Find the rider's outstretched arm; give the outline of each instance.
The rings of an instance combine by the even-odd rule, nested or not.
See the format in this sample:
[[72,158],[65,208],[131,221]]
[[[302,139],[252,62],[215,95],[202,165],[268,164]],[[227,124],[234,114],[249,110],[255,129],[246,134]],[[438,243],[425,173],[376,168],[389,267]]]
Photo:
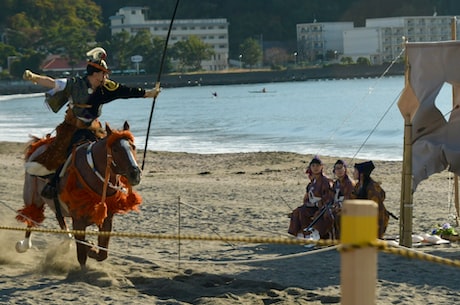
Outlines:
[[25,70],[23,77],[24,80],[28,80],[39,85],[50,88],[54,88],[55,86],[55,80],[52,78],[48,76],[44,76],[42,75],[36,74],[29,70]]

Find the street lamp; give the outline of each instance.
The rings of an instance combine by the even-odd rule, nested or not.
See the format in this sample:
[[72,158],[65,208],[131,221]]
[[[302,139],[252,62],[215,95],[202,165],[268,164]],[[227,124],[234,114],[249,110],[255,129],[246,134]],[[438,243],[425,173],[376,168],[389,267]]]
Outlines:
[[242,59],[243,55],[241,54],[240,53],[239,58],[240,70],[242,67]]
[[295,66],[297,66],[297,57],[298,53],[297,52],[293,52],[295,53],[293,54],[295,59]]

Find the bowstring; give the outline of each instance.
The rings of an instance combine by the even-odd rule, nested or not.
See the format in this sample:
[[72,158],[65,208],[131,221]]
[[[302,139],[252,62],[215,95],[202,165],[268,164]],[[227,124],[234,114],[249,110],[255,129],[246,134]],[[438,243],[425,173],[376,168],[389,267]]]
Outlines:
[[[173,24],[177,10],[179,2],[179,0],[177,0],[174,9],[172,17],[170,23],[168,31],[165,42],[159,69],[155,86],[159,88],[161,76],[164,64],[167,47],[172,29]],[[157,96],[154,96],[152,104],[149,119],[143,154],[143,159],[141,169],[144,170],[144,166],[145,162],[149,136],[151,127],[151,123],[153,115],[155,105]]]

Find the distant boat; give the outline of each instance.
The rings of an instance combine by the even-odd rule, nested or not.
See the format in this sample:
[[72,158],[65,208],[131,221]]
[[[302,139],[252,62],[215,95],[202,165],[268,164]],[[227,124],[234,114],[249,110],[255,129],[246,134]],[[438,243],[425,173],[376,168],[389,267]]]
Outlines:
[[249,93],[273,93],[277,91],[269,91],[264,88],[263,89],[254,91],[249,91]]

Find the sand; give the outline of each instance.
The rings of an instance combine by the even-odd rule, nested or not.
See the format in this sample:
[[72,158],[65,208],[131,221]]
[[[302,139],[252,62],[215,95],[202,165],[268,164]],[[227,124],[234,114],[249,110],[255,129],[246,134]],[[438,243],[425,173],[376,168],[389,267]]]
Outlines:
[[[340,304],[340,254],[337,250],[319,247],[310,249],[297,245],[211,241],[165,240],[138,238],[112,237],[109,248],[109,258],[101,263],[88,259],[88,270],[82,272],[77,262],[74,243],[68,241],[61,235],[45,233],[33,233],[33,248],[22,254],[15,253],[15,242],[23,238],[24,232],[0,230],[0,243],[3,249],[0,253],[0,304],[239,304]],[[164,234],[204,234],[217,238],[228,236],[288,238],[289,212],[301,203],[307,181],[304,170],[311,157],[294,153],[270,152],[206,155],[163,152],[148,152],[141,184],[135,188],[144,199],[139,211],[116,216],[113,231]],[[460,268],[379,252],[376,304],[460,304]],[[452,175],[444,171],[422,182],[414,196],[413,233],[430,233],[435,224],[453,223]],[[0,146],[0,219],[3,226],[24,227],[15,221],[15,210],[22,207],[23,164],[22,155],[24,144],[2,142]],[[375,161],[374,179],[381,182],[387,194],[386,207],[399,217],[401,174],[401,162]],[[460,259],[459,242],[442,245],[423,245],[413,248],[418,251],[456,260]],[[391,219],[386,236],[390,238],[399,235],[399,221]],[[57,222],[48,208],[43,228],[58,229]],[[332,175],[331,168],[337,158],[323,157],[326,173]]]

